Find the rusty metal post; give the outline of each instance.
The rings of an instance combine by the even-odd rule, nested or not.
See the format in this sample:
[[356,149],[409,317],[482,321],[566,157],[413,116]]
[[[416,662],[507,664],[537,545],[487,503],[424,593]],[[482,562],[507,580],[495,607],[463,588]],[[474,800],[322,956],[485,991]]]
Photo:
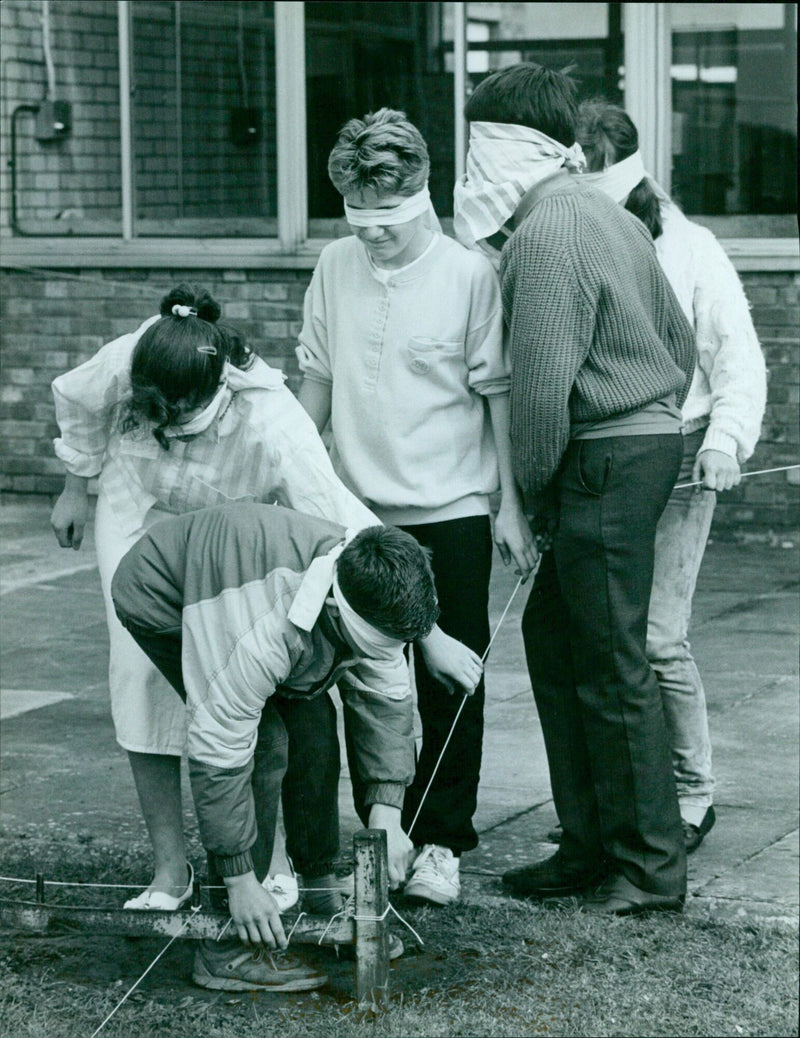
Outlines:
[[388,1005],[388,986],[389,965],[386,915],[388,904],[388,857],[386,832],[382,830],[366,829],[357,832],[354,837],[356,993],[359,1001],[368,1000],[378,1005]]

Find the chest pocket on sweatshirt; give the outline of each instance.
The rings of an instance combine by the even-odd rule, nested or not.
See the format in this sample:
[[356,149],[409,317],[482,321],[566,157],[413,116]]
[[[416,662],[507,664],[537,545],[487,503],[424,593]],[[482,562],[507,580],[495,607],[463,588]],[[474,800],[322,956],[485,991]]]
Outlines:
[[464,358],[464,343],[457,340],[439,340],[422,337],[411,337],[407,345],[407,353],[408,365],[411,372],[417,375],[424,376],[435,371],[436,366]]

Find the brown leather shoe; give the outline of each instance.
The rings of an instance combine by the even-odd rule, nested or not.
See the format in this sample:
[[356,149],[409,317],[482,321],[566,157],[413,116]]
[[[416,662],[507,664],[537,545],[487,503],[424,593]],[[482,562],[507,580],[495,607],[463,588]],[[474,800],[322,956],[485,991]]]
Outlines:
[[668,911],[679,912],[683,910],[685,895],[663,895],[646,892],[635,886],[623,875],[615,874],[604,881],[593,894],[588,896],[580,904],[582,910],[594,914],[624,916],[640,914],[655,911]]

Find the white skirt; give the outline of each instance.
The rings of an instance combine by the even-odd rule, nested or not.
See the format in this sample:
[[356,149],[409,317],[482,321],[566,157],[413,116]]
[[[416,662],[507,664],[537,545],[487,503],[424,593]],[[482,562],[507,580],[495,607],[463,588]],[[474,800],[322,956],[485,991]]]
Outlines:
[[[120,623],[116,615],[110,595],[111,580],[120,561],[129,548],[142,536],[143,530],[129,536],[120,535],[118,522],[105,495],[101,492],[98,498],[95,519],[95,545],[109,633],[109,681],[112,715],[118,744],[126,750],[142,753],[181,756],[186,736],[186,713],[183,701]],[[151,509],[145,519],[145,528],[170,514]]]

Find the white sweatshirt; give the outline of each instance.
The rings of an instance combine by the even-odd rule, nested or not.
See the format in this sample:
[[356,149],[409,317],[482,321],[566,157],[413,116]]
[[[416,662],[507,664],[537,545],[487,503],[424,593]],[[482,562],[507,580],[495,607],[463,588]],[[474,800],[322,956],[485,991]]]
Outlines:
[[687,433],[708,426],[701,450],[715,449],[736,458],[740,464],[752,455],[759,436],[766,400],[766,367],[743,287],[727,254],[711,232],[687,218],[672,202],[662,205],[663,233],[655,242],[658,258],[683,310],[696,332],[698,359],[690,391],[683,408],[683,431]]
[[420,259],[398,271],[376,271],[362,242],[354,236],[334,241],[323,250],[305,298],[304,322],[297,352],[304,377],[332,385],[332,459],[339,477],[385,522],[401,526],[489,513],[489,495],[499,487],[497,458],[485,396],[509,392],[511,366],[503,346],[501,302],[497,277],[486,258],[441,235]]

